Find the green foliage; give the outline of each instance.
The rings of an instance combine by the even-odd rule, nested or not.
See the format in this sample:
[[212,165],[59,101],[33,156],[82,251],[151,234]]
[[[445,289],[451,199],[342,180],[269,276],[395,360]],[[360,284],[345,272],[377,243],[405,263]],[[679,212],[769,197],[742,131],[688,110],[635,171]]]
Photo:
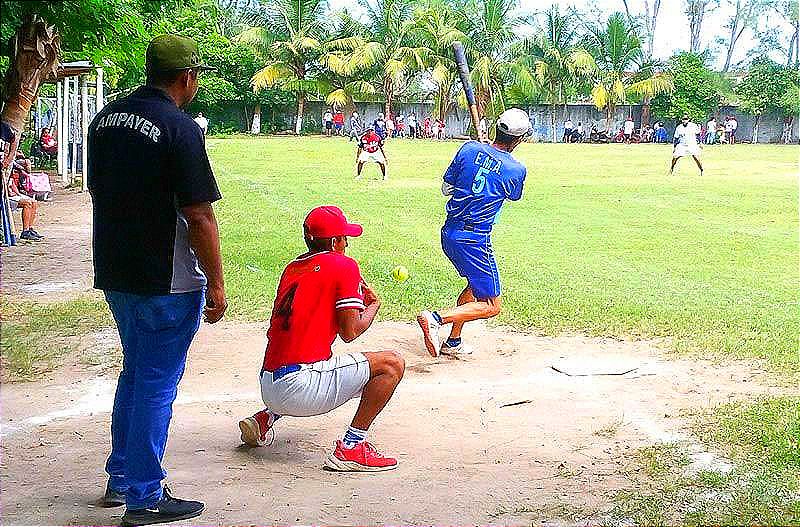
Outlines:
[[[209,0],[199,0],[198,2],[185,5],[170,17],[162,20],[158,27],[158,32],[179,34],[196,40],[204,62],[214,66],[216,71],[204,72],[200,77],[198,94],[187,109],[191,113],[203,112],[209,120],[210,133],[248,130],[254,106],[260,104],[285,108],[291,104],[291,94],[277,90],[263,90],[254,94],[250,84],[252,76],[260,69],[261,64],[255,53],[247,46],[220,33],[220,26],[228,28],[229,33],[235,25],[230,13],[214,11],[208,17]],[[262,121],[262,127],[266,130],[272,129],[271,123]]]
[[[529,71],[519,67],[512,58],[511,51],[520,31],[529,24],[529,19],[518,14],[519,0],[467,0],[462,4],[466,14],[466,33],[470,39],[465,43],[467,55],[471,66],[471,76],[479,109],[491,118],[500,114],[507,107],[506,92],[516,76],[529,76]],[[464,103],[462,94],[458,98]]]
[[[522,92],[532,96],[538,92],[554,107],[558,104],[566,104],[581,80],[590,78],[597,68],[594,58],[585,50],[577,46],[575,36],[570,27],[574,22],[571,15],[562,15],[556,5],[545,13],[545,24],[533,39],[524,41],[519,52],[518,63],[525,68],[518,74],[514,86],[519,86]],[[551,115],[552,141],[556,141],[555,111]],[[525,75],[526,71],[530,76],[530,81]]]
[[785,92],[781,97],[779,101],[778,108],[787,116],[796,116],[800,115],[800,83],[792,83],[787,86]]
[[594,58],[596,66],[593,70],[591,97],[597,109],[606,109],[608,127],[616,107],[631,100],[651,98],[659,94],[670,93],[673,89],[673,82],[671,76],[658,71],[658,64],[645,60],[636,26],[623,14],[618,12],[611,15],[604,24],[591,28],[585,39],[584,47]]
[[144,64],[144,51],[152,35],[151,31],[163,17],[168,16],[176,6],[186,3],[190,0],[161,0],[157,2],[145,0],[74,0],[46,1],[0,0],[0,10],[2,17],[0,24],[0,50],[4,55],[8,53],[7,43],[27,15],[37,15],[56,27],[61,37],[63,58],[67,60],[88,59],[97,64],[103,64],[107,72],[107,81],[113,85],[118,83],[124,86],[134,85],[140,77]]
[[300,118],[304,112],[303,106],[309,95],[319,95],[328,86],[319,75],[321,68],[320,59],[324,51],[324,43],[327,35],[326,18],[327,3],[323,0],[272,0],[262,5],[263,9],[237,37],[237,41],[250,49],[258,59],[261,67],[252,77],[251,82],[254,92],[266,89],[277,89],[292,93],[296,99]]
[[777,111],[789,113],[797,107],[792,95],[796,95],[798,87],[798,71],[778,64],[766,57],[761,57],[753,61],[745,77],[735,90],[740,100],[740,108],[747,113],[758,116],[770,111]]
[[654,115],[661,118],[678,120],[684,114],[688,114],[690,118],[696,122],[703,122],[720,105],[720,92],[718,88],[721,79],[705,66],[700,56],[687,52],[683,52],[672,57],[669,62],[669,70],[672,76],[675,90],[671,93],[662,93],[653,98],[651,107]]

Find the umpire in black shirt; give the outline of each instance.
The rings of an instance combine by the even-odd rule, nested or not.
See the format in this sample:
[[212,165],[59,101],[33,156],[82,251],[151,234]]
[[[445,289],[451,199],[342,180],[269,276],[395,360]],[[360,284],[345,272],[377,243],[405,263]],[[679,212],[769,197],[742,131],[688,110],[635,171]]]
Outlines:
[[88,143],[88,186],[93,202],[93,239],[95,288],[102,289],[116,322],[123,347],[123,368],[118,381],[111,423],[112,449],[105,468],[109,476],[104,502],[107,506],[127,505],[122,524],[141,525],[197,517],[205,507],[201,502],[175,499],[162,484],[166,474],[161,465],[177,387],[185,367],[187,351],[203,316],[210,324],[222,319],[226,306],[217,223],[211,203],[221,198],[205,148],[202,130],[181,108],[193,99],[198,89],[198,74],[207,68],[200,63],[196,43],[188,38],[165,34],[151,41],[146,54],[147,84],[126,97],[108,104],[90,124]]

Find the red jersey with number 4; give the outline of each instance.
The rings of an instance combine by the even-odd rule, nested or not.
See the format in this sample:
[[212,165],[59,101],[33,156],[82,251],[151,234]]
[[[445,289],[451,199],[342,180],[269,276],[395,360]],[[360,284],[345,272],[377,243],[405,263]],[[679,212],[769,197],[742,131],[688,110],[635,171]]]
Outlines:
[[280,280],[268,331],[269,340],[264,358],[264,369],[271,371],[288,364],[307,364],[329,359],[332,355],[331,346],[338,333],[337,311],[347,309],[364,310],[363,282],[358,265],[355,260],[343,254],[332,252],[323,252],[299,257],[286,267]]

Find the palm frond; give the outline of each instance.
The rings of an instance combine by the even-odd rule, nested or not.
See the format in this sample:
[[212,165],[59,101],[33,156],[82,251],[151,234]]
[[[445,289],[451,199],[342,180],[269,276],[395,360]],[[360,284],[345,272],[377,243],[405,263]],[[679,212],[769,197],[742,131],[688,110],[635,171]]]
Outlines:
[[598,110],[605,108],[608,103],[608,92],[603,84],[597,84],[592,88],[591,92],[591,96],[593,103]]
[[653,97],[662,93],[668,93],[674,91],[674,83],[672,77],[666,74],[658,74],[654,76],[637,82],[628,87],[628,92],[643,97]]
[[274,62],[267,65],[253,75],[251,81],[254,91],[275,86],[281,84],[281,85],[290,80],[296,79],[296,77],[290,68],[284,62]]

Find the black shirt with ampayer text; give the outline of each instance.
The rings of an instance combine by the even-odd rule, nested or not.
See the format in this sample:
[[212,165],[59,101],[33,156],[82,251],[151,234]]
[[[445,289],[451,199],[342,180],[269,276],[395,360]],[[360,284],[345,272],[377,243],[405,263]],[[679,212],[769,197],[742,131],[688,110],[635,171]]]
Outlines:
[[93,202],[93,236],[95,288],[146,295],[157,295],[197,291],[207,283],[189,243],[187,223],[179,209],[184,206],[217,200],[221,198],[206,151],[202,131],[189,115],[180,110],[165,92],[145,85],[126,97],[111,103],[98,113],[90,125],[88,139],[88,186]]

